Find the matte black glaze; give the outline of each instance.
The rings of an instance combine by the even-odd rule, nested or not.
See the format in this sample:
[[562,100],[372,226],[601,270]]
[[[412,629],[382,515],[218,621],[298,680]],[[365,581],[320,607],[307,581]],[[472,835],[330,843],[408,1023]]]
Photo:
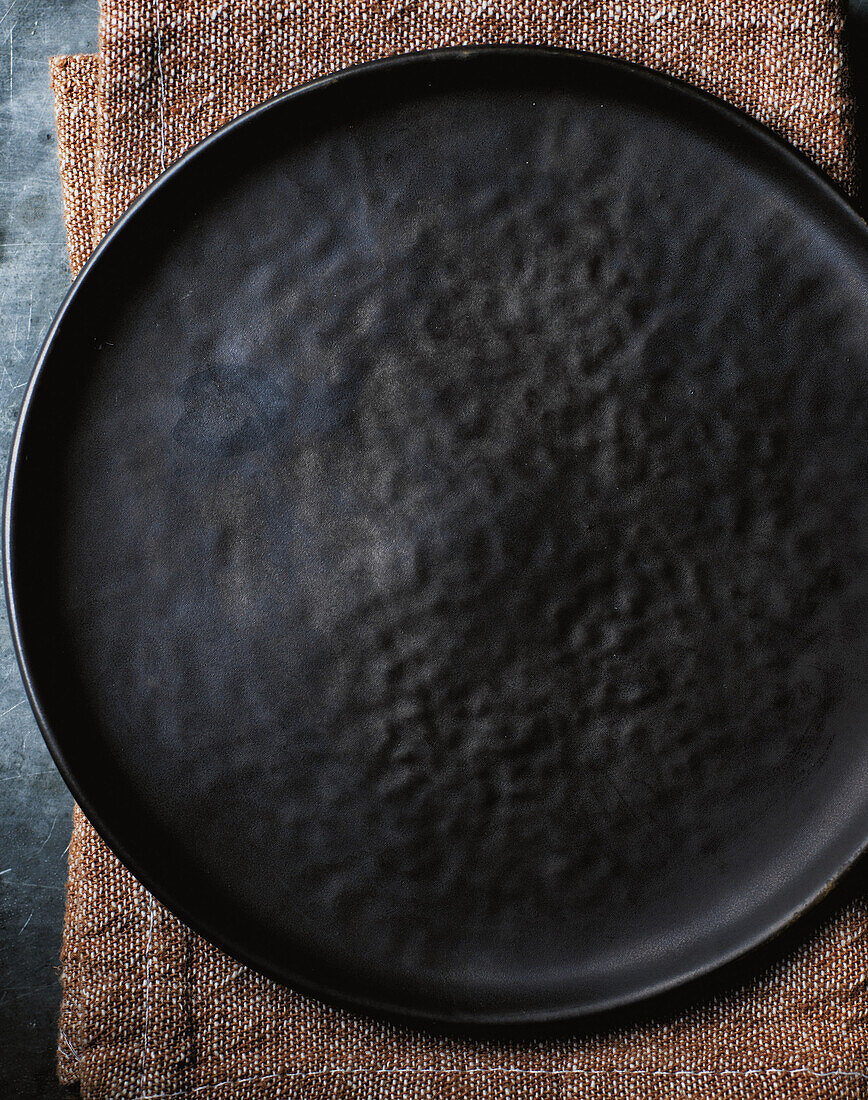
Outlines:
[[288,96],[248,116],[172,171],[117,229],[78,283],[44,351],[19,433],[8,510],[8,569],[25,675],[52,748],[97,825],[160,898],[239,957],[292,984],[360,1004],[449,1020],[539,1020],[624,1004],[720,964],[783,925],[856,855],[868,834],[866,630],[868,419],[866,229],[829,187],[791,151],[733,111],[640,69],[552,51],[467,51],[376,65]]

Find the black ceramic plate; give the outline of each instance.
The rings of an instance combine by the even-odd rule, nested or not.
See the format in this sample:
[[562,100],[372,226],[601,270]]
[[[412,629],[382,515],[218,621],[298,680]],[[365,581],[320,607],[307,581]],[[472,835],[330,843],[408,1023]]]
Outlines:
[[12,458],[6,518],[6,570],[13,626],[30,698],[53,753],[79,801],[124,862],[179,915],[242,960],[300,989],[370,1008],[458,1021],[535,1021],[624,1005],[712,969],[771,935],[817,897],[864,846],[868,832],[868,406],[866,228],[820,175],[777,139],[724,105],[642,70],[582,55],[532,50],[466,51],[390,61],[317,83],[250,113],[174,167],[118,225],[77,282],[49,336],[25,400]]

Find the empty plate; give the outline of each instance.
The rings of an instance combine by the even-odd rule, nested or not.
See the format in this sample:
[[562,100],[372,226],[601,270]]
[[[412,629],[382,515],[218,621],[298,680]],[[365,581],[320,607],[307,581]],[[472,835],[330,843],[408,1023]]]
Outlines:
[[373,1010],[462,1022],[540,1021],[624,1005],[702,974],[766,939],[818,897],[862,849],[868,836],[868,230],[831,186],[790,147],[729,107],[653,73],[599,58],[537,49],[469,49],[397,59],[340,74],[266,104],[229,126],[166,173],[116,226],[77,281],[50,332],[25,399],[12,458],[6,513],[6,577],[15,639],[32,704],[57,762],[88,816],[130,869],[180,917],[244,962],[303,991]]

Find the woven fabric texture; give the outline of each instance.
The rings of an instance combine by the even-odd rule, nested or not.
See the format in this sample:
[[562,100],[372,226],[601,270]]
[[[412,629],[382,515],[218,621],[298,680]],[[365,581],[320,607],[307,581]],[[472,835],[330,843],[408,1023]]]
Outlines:
[[54,98],[64,213],[71,269],[75,274],[83,266],[94,246],[94,210],[95,183],[94,160],[95,156],[98,62],[93,54],[53,58],[50,63],[50,80]]
[[[75,813],[62,958],[63,995],[58,1054],[59,1076],[89,1098],[264,1100],[475,1098],[526,1100],[597,1097],[868,1097],[868,903],[852,900],[797,950],[746,986],[664,1019],[604,1033],[509,1043],[433,1035],[336,1010],[273,984],[223,955],[172,917],[117,862],[79,811]],[[185,149],[246,108],[300,81],[351,63],[416,48],[476,41],[532,41],[594,49],[662,68],[727,98],[784,134],[847,187],[853,185],[850,113],[840,42],[841,15],[831,0],[697,0],[693,2],[561,3],[397,2],[273,4],[264,0],[103,0],[100,57],[56,59],[52,68],[71,265],[78,271],[92,245],[137,194]]]

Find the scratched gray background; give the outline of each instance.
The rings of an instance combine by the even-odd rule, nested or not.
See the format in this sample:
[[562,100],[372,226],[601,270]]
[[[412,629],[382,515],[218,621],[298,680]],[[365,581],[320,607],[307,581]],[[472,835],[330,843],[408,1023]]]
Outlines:
[[[67,845],[70,831],[71,800],[44,747],[25,700],[4,617],[0,621],[0,1098],[47,1099],[68,1095],[55,1083],[54,1062],[59,987],[56,970],[62,918]],[[69,283],[46,58],[54,53],[93,51],[96,43],[98,0],[0,0],[0,446],[4,467],[20,400],[41,339]],[[868,61],[868,0],[851,0],[854,15],[849,28],[851,57],[860,101],[865,102]]]
[[[54,1055],[59,989],[56,970],[63,909],[66,851],[70,833],[71,799],[44,746],[26,703],[4,615],[0,624],[0,1098],[45,1100],[69,1094],[55,1082]],[[58,174],[52,103],[47,76],[47,58],[55,53],[92,51],[95,47],[99,0],[0,0],[0,440],[4,469],[19,404],[39,343],[69,283]]]

